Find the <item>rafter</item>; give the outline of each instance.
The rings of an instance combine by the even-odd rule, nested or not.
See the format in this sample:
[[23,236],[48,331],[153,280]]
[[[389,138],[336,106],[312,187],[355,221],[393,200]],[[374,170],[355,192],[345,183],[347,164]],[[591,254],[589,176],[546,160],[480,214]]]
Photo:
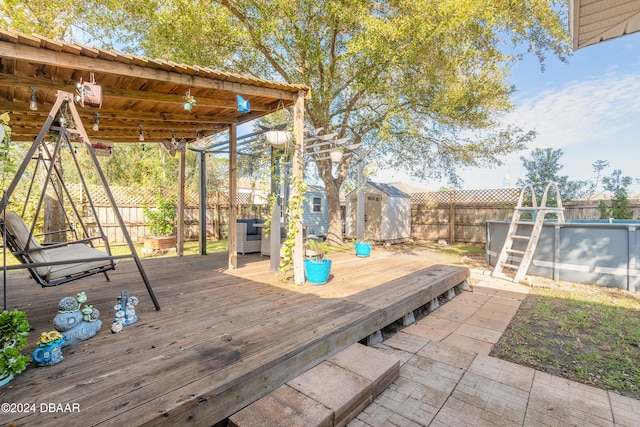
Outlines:
[[[127,89],[108,87],[103,87],[103,97],[108,98],[119,98],[122,100],[133,100],[158,102],[182,105],[185,101],[182,97],[184,93],[175,94],[173,93],[161,93],[149,91]],[[73,93],[76,89],[76,84],[66,82],[59,80],[48,80],[43,86],[43,80],[35,77],[21,77],[2,74],[0,76],[0,87],[5,87],[28,86],[37,88],[40,92],[45,94],[49,97],[53,97],[58,90],[64,90]],[[237,101],[228,99],[216,98],[207,98],[206,96],[196,95],[198,107],[211,107],[235,111],[237,108]],[[251,103],[251,109],[255,111],[266,112],[272,112],[277,110],[277,104],[266,105],[261,103]],[[31,93],[25,93],[25,96],[21,100],[27,102]]]
[[0,56],[8,58],[75,70],[80,70],[89,73],[104,73],[170,83],[191,87],[198,87],[224,91],[234,94],[242,94],[290,100],[293,100],[293,92],[284,90],[234,82],[197,75],[191,75],[148,67],[137,67],[133,65],[96,58],[75,55],[70,53],[45,50],[35,47],[0,41]]

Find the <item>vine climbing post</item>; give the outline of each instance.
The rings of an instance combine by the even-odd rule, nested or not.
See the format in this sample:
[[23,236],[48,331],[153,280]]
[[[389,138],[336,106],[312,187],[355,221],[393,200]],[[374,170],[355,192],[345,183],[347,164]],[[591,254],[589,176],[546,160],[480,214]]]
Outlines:
[[237,128],[235,124],[229,126],[229,204],[228,227],[228,265],[229,269],[233,269],[237,268],[237,239],[236,232],[237,228],[236,224],[237,216],[237,200],[236,196],[237,188]]
[[[303,140],[304,134],[303,130],[304,126],[304,104],[305,92],[300,90],[295,97],[294,114],[294,135],[293,170],[293,182],[297,184],[303,180]],[[296,223],[294,226],[296,231],[295,235],[293,255],[294,281],[297,284],[304,284],[305,280],[304,273],[304,254],[302,228],[301,217],[302,219],[302,205],[300,203],[296,208],[299,210],[294,215]],[[293,198],[297,200],[301,200],[303,196],[300,185],[293,185]]]

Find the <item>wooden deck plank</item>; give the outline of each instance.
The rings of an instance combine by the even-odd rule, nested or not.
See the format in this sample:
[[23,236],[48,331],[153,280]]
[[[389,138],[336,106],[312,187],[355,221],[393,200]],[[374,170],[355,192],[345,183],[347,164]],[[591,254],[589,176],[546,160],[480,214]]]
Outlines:
[[[438,284],[468,277],[467,268],[439,266],[424,271],[431,261],[408,254],[391,254],[378,249],[369,259],[355,258],[352,253],[335,254],[330,283],[320,286],[281,283],[273,272],[268,271],[269,259],[258,255],[238,257],[244,268],[226,270],[226,254],[142,260],[162,310],[154,310],[134,263],[122,261],[107,283],[102,276],[94,276],[55,288],[41,289],[22,272],[12,272],[9,281],[9,306],[26,310],[33,328],[29,343],[32,351],[39,333],[50,329],[60,297],[87,291],[88,302],[101,310],[102,329],[94,338],[63,350],[65,358],[60,364],[42,368],[33,366],[0,390],[0,401],[80,403],[81,413],[36,414],[11,414],[7,422],[34,425],[59,421],[67,425],[104,424],[175,424],[212,425],[311,367],[400,317],[418,302],[427,302],[440,289]],[[142,301],[136,310],[140,321],[116,335],[109,332],[116,298],[123,287]]]

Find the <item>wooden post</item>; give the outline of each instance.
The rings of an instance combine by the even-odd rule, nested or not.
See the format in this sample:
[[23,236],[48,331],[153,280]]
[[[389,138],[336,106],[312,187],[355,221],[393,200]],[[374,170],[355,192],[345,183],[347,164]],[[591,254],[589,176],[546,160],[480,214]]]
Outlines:
[[[294,181],[302,181],[303,177],[303,140],[304,134],[303,130],[304,126],[304,101],[305,91],[299,91],[295,97],[294,116],[294,143],[295,141],[293,156],[293,177]],[[295,284],[304,284],[305,280],[304,273],[304,258],[303,235],[301,216],[301,212],[297,212],[295,216],[297,220],[293,254],[294,280]],[[297,184],[293,189],[294,193],[293,197],[300,200],[302,196],[300,193],[300,188]],[[302,209],[300,204],[297,209]]]
[[228,265],[231,270],[237,268],[237,238],[236,234],[237,206],[237,199],[236,195],[237,189],[237,126],[233,123],[229,128],[229,205],[228,228]]
[[365,188],[366,184],[364,176],[365,155],[361,154],[358,160],[359,160],[357,172],[357,184],[358,188],[357,193],[356,218],[356,239],[362,242],[365,238],[365,213],[366,209],[365,198]]
[[455,226],[454,199],[454,194],[453,190],[449,190],[449,202],[450,200],[449,207],[449,243],[454,245],[455,241]]
[[199,213],[200,232],[199,241],[199,247],[200,255],[207,255],[206,248],[207,240],[206,236],[207,232],[207,194],[206,185],[207,181],[206,164],[206,152],[199,152],[198,154],[200,171],[199,190],[200,194]]
[[184,228],[185,190],[185,160],[186,154],[184,150],[179,150],[179,167],[178,184],[177,229],[177,243],[176,247],[178,256],[182,256],[184,247],[184,236],[185,232]]
[[[277,178],[275,178],[281,174],[278,161],[275,157],[275,152],[274,147],[270,146],[270,155],[272,168],[270,190],[272,195],[275,195],[275,202],[271,214],[271,219],[270,230],[268,234],[270,237],[269,245],[270,261],[270,271],[277,271],[280,263],[280,241],[281,225],[280,218],[282,213],[281,208],[281,200],[279,196],[279,190],[276,182]],[[265,238],[267,234],[263,234],[263,238]]]

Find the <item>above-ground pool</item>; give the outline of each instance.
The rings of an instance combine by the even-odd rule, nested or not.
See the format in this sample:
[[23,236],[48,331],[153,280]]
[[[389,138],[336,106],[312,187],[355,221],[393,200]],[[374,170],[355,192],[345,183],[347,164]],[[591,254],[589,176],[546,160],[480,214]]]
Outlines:
[[[640,238],[639,233],[640,221],[628,220],[569,220],[561,224],[553,221],[545,222],[530,266],[527,274],[580,283],[587,283],[633,291],[640,290]],[[488,264],[494,266],[501,251],[510,225],[510,220],[492,220],[486,222],[486,251]],[[513,249],[525,250],[526,242],[516,238]],[[530,234],[530,229],[526,229],[526,225],[519,225],[517,234]],[[513,254],[509,259],[518,264],[521,257]]]

